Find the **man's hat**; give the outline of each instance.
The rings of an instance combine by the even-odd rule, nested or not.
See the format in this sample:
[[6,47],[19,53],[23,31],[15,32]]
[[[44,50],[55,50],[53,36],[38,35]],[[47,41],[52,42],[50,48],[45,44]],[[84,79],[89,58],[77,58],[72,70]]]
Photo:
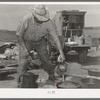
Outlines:
[[48,8],[43,5],[36,5],[33,7],[29,8],[29,9],[34,16],[40,21],[48,21],[49,19],[49,11],[46,9]]

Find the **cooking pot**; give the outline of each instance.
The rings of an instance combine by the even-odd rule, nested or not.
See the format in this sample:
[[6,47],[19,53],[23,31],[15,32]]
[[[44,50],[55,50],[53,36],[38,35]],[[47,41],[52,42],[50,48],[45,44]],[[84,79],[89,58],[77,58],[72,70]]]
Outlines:
[[94,80],[90,78],[85,78],[81,79],[81,82],[86,83],[86,84],[89,83],[91,84],[94,83]]
[[86,88],[96,88],[95,80],[91,78],[85,78],[80,81],[83,82],[86,86]]
[[68,81],[70,82],[66,81],[64,82],[60,82],[56,84],[57,88],[67,89],[65,88],[69,89],[70,87],[70,89],[81,88],[80,84],[72,82]]
[[98,79],[94,79],[95,85],[96,88],[100,88],[100,80]]
[[6,68],[5,67],[5,65],[0,65],[0,69]]
[[88,69],[88,74],[91,76],[95,76],[100,77],[100,69],[90,69],[89,71]]
[[9,72],[7,71],[0,71],[0,80],[2,80],[6,78],[9,74]]

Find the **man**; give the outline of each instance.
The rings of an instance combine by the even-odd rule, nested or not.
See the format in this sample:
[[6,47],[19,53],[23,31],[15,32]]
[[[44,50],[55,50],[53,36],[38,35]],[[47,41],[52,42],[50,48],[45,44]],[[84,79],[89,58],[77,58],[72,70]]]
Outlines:
[[56,30],[52,22],[49,18],[49,13],[45,6],[43,5],[37,5],[29,9],[31,13],[31,14],[28,15],[23,18],[19,26],[16,34],[17,34],[18,41],[19,45],[19,61],[18,74],[21,75],[21,74],[26,72],[27,70],[28,63],[28,59],[30,51],[34,48],[38,54],[39,56],[40,61],[41,59],[43,69],[48,72],[49,76],[49,79],[54,79],[53,75],[54,73],[54,68],[55,68],[52,64],[49,58],[48,51],[47,53],[47,48],[46,44],[45,37],[47,34],[51,35],[57,46],[60,53],[60,54],[62,61],[62,63],[65,59],[61,46],[60,42],[58,38],[58,36],[56,32]]

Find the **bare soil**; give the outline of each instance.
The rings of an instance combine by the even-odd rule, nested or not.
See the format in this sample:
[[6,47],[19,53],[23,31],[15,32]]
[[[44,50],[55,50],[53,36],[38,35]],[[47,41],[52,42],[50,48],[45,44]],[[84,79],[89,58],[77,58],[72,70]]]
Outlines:
[[[95,47],[93,47],[89,50],[87,58],[87,61],[84,63],[79,64],[83,67],[89,67],[87,68],[95,67],[99,67],[100,65],[100,51],[96,51]],[[14,74],[9,75],[4,79],[0,80],[0,88],[17,88],[17,75],[19,74],[16,73]],[[75,57],[76,56],[72,57],[71,56],[71,60],[70,63],[77,62],[78,62],[77,56]],[[1,60],[2,63],[8,65],[6,64],[15,63],[17,62],[13,61],[9,61],[6,60],[2,62]],[[88,74],[88,71],[83,69],[82,68],[82,73],[87,74]],[[72,70],[74,70],[73,68]],[[77,73],[77,70],[76,71]]]

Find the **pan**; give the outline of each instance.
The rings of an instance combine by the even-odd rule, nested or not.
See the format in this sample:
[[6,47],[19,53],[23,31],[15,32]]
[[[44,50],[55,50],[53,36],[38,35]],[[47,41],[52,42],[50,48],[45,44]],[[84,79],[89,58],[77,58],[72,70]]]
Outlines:
[[100,77],[100,69],[90,69],[89,71],[88,69],[88,74],[91,76],[95,76]]
[[64,89],[69,88],[67,89],[71,89],[75,88],[73,89],[77,88],[81,88],[80,84],[68,81],[64,81],[66,82],[60,82],[56,84],[57,88],[61,88]]

